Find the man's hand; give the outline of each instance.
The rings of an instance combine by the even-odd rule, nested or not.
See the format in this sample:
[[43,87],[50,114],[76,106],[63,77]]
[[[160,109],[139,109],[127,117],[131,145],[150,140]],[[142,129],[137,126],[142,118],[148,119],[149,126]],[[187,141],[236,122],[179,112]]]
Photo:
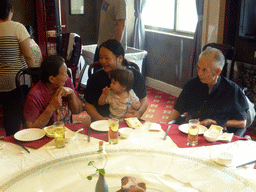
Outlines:
[[200,121],[200,124],[208,127],[209,126],[214,125],[218,125],[218,123],[214,120],[210,119],[206,119],[202,121]]

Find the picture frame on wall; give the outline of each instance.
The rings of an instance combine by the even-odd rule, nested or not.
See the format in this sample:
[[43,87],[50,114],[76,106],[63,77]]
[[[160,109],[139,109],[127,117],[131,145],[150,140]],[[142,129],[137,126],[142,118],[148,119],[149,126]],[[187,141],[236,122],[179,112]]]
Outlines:
[[84,0],[70,0],[70,14],[73,15],[77,15],[84,14]]

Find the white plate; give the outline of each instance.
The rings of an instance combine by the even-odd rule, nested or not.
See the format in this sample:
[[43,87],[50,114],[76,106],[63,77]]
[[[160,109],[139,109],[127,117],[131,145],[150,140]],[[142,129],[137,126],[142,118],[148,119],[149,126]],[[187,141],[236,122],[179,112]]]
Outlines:
[[14,134],[14,138],[20,141],[32,141],[40,139],[45,136],[45,131],[43,129],[35,128],[29,128],[31,129],[26,129],[19,131],[18,132]]
[[[188,122],[187,124],[183,124],[179,126],[179,130],[184,133],[188,134],[188,127],[189,129]],[[207,127],[203,126],[204,125],[199,125],[199,135],[202,134],[207,131]]]
[[108,124],[108,120],[99,120],[97,121],[96,121],[92,123],[91,124],[90,126],[93,130],[105,132],[108,132],[109,129]]

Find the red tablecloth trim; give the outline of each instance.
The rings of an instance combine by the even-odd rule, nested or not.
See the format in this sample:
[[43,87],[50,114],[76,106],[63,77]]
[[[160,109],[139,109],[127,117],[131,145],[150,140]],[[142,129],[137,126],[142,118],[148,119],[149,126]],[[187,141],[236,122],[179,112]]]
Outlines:
[[[179,125],[173,124],[172,125],[172,126],[168,134],[168,135],[174,142],[179,148],[188,148],[193,146],[187,146],[187,134],[182,133],[178,128]],[[44,137],[38,140],[29,142],[22,142],[23,145],[27,147],[32,147],[30,148],[38,149],[46,144],[52,140],[53,139],[46,136],[44,136]],[[64,125],[68,128],[73,131],[75,131],[81,128],[85,129],[79,133],[81,133],[85,135],[87,135],[90,124],[86,123],[88,124],[70,124]],[[90,134],[91,137],[99,139],[107,142],[108,140],[108,132],[101,132],[91,129]],[[224,142],[218,141],[210,143],[211,142],[206,141],[204,137],[201,134],[198,139],[198,144],[196,147],[212,145],[221,144],[225,143]],[[6,137],[3,139],[5,140],[12,143],[17,144],[14,139],[14,135]],[[231,141],[232,142],[239,140],[246,140],[245,138],[236,136],[234,135]],[[168,127],[168,124],[160,123],[161,126],[164,132],[165,130],[165,133]],[[126,127],[128,125],[124,122],[120,122],[119,128]]]
[[[168,134],[168,135],[174,142],[179,148],[189,148],[194,146],[188,146],[187,143],[187,134],[183,133],[178,129],[179,125],[175,124],[173,124],[172,123],[171,128]],[[194,147],[206,146],[220,144],[226,143],[220,141],[210,142],[206,141],[203,135],[199,135],[198,140],[198,145]],[[246,140],[245,138],[236,136],[234,135],[231,141],[232,142],[239,140]],[[164,132],[165,131],[166,133],[168,126],[168,124],[166,124],[160,123],[161,126]]]

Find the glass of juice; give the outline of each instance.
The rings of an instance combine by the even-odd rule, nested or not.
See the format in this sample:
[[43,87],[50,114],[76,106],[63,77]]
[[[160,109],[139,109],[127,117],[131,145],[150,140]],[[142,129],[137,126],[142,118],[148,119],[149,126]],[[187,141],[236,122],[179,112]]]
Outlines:
[[119,124],[119,120],[114,118],[110,119],[109,119],[108,123],[109,127],[108,136],[108,140],[110,144],[117,144],[118,142],[118,134]]
[[61,148],[65,146],[65,129],[64,122],[58,121],[56,122],[54,122],[53,127],[54,137],[55,141],[55,145],[57,148]]
[[199,126],[199,122],[200,124],[199,120],[195,119],[191,119],[190,121],[189,119],[189,123],[188,127],[189,125],[188,134],[187,145],[194,146],[196,146],[198,144],[198,140]]

